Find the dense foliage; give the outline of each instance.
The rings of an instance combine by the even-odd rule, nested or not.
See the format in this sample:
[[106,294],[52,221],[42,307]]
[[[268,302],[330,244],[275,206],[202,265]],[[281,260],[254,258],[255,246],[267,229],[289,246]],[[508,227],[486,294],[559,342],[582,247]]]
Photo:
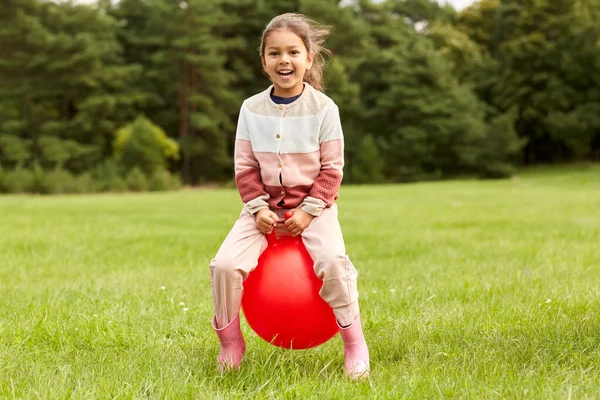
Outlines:
[[600,158],[600,44],[599,2],[592,0],[482,0],[459,13],[432,0],[343,1],[331,0],[119,0],[99,0],[93,5],[39,0],[4,0],[0,6],[0,192],[77,192],[111,190],[156,190],[232,179],[232,149],[237,116],[242,100],[270,84],[263,73],[257,51],[261,31],[272,16],[285,12],[302,12],[334,29],[327,45],[333,54],[326,68],[326,91],[340,106],[346,140],[346,183],[396,182],[464,176],[507,177],[518,164],[579,161]]

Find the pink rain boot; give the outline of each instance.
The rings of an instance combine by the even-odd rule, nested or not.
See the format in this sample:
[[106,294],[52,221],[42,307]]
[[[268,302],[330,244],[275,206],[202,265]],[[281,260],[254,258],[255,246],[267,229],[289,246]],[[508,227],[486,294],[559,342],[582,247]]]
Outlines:
[[368,348],[363,334],[360,314],[349,327],[344,328],[340,326],[340,333],[344,343],[345,361],[344,369],[347,376],[355,380],[360,380],[368,377],[370,372]]
[[231,322],[224,327],[219,329],[216,324],[216,320],[214,317],[212,324],[220,342],[221,348],[220,353],[217,360],[219,372],[239,367],[246,350],[245,342],[240,327],[240,323],[239,314]]

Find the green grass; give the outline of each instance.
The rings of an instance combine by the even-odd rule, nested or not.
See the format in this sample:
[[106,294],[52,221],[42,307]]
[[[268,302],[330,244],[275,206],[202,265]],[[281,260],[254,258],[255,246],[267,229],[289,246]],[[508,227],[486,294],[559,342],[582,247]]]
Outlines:
[[406,185],[342,187],[339,207],[349,254],[359,270],[359,288],[365,330],[371,353],[372,376],[369,382],[351,383],[342,376],[343,351],[339,336],[319,348],[303,351],[287,351],[265,344],[244,324],[248,351],[241,370],[221,377],[214,367],[219,345],[209,325],[212,312],[208,264],[242,207],[235,190],[202,190],[174,193],[50,197],[0,196],[0,398],[184,398],[207,399],[254,398],[264,399],[447,398],[493,399],[498,398],[579,399],[600,398],[600,169],[597,165],[565,169],[536,169],[504,181],[457,181]]

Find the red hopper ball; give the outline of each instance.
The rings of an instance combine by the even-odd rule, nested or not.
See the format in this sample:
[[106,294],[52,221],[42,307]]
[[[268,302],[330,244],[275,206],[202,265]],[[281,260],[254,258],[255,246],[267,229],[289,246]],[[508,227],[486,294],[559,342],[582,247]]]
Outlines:
[[242,308],[249,326],[264,340],[276,346],[291,349],[305,349],[318,346],[332,338],[339,330],[332,308],[318,295],[323,283],[314,273],[313,262],[300,237],[285,236],[277,240],[273,233],[267,236],[269,244],[259,259],[257,267],[248,276],[244,283],[244,291],[242,299]]

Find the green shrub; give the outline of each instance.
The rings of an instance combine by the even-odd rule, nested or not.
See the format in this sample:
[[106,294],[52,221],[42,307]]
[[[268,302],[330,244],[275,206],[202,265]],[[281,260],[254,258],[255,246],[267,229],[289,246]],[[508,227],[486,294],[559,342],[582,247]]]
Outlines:
[[40,162],[35,161],[32,166],[31,170],[33,177],[33,181],[31,189],[29,191],[33,193],[45,193],[45,185],[44,180],[45,174],[39,163]]
[[526,140],[519,138],[515,127],[516,111],[512,110],[492,118],[490,122],[485,136],[481,141],[478,147],[479,151],[478,166],[478,174],[480,178],[495,179],[507,178],[512,176],[516,172],[515,161],[516,156],[526,144]]
[[484,165],[482,171],[480,171],[479,177],[483,179],[503,179],[508,178],[514,175],[516,171],[516,168],[510,164],[504,163],[495,162]]
[[106,190],[112,192],[124,192],[128,190],[128,186],[126,180],[120,177],[115,177],[115,178],[108,182],[107,183]]
[[181,180],[179,175],[172,175],[169,171],[163,170],[156,170],[150,177],[148,181],[149,190],[154,191],[158,191],[179,190],[181,187]]
[[127,187],[129,190],[141,192],[142,191],[147,191],[149,186],[148,181],[146,177],[139,167],[134,167],[129,173],[126,178]]
[[127,186],[120,173],[118,165],[114,159],[107,159],[96,167],[92,172],[92,178],[95,182],[94,186],[96,191],[106,191],[121,192],[127,190]]
[[34,174],[29,170],[21,168],[16,169],[7,171],[4,175],[2,186],[5,193],[21,193],[32,192],[34,188],[35,182]]
[[171,189],[171,176],[168,171],[164,170],[155,170],[151,175],[148,181],[148,186],[149,190],[154,191],[166,191]]
[[57,171],[50,171],[46,172],[42,171],[36,171],[35,175],[36,177],[36,192],[43,194],[58,194],[63,193],[63,183],[61,180],[62,174]]
[[179,157],[179,145],[173,140],[168,137],[162,129],[146,118],[140,116],[132,123],[118,130],[113,145],[115,156],[128,172],[137,167],[146,175],[151,176],[155,171],[164,169],[167,164],[167,159],[177,160]]
[[384,160],[375,140],[372,135],[366,135],[361,142],[360,150],[356,155],[350,172],[352,183],[379,183],[385,180],[383,172],[384,166]]
[[73,184],[71,193],[92,193],[97,191],[97,182],[95,182],[91,173],[87,172],[81,174],[73,179]]
[[37,175],[38,179],[37,186],[39,193],[48,194],[77,193],[77,178],[69,172],[61,169],[56,169],[58,170],[43,171]]
[[173,175],[171,173],[170,177],[171,181],[170,182],[170,190],[177,190],[181,189],[182,185],[181,178],[179,174]]

